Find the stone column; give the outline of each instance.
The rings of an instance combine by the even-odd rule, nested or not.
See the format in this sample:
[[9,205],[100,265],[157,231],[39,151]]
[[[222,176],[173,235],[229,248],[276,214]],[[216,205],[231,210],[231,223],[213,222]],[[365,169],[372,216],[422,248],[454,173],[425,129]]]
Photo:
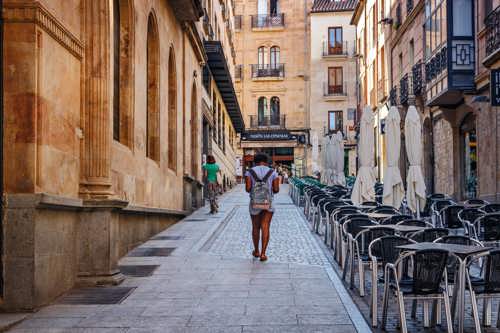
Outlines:
[[84,100],[82,120],[84,135],[81,158],[81,185],[80,192],[83,198],[107,198],[112,195],[111,186],[111,145],[112,135],[110,114],[111,116],[111,91],[110,87],[111,83],[110,68],[111,57],[110,30],[110,10],[108,1],[84,0],[84,37],[85,45],[84,80],[84,90],[83,94]]

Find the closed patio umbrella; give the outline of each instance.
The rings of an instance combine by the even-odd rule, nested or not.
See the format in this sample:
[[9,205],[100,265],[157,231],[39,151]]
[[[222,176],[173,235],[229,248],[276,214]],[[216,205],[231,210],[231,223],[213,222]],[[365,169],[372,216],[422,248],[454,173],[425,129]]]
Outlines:
[[360,133],[358,145],[358,158],[360,167],[359,167],[355,183],[352,190],[351,199],[356,206],[366,201],[374,201],[375,197],[374,184],[375,184],[374,167],[374,116],[369,106],[366,106],[364,110],[360,123]]
[[346,182],[344,171],[344,139],[342,134],[339,130],[335,136],[335,147],[336,151],[335,162],[335,177],[334,184],[338,185],[345,186]]
[[333,133],[326,135],[323,142],[323,168],[321,174],[323,183],[328,185],[332,185],[333,177],[335,168],[334,167],[335,159],[334,154],[335,156],[334,140]]
[[407,178],[407,191],[406,195],[408,206],[412,212],[417,212],[418,215],[420,211],[425,205],[426,201],[426,188],[422,172],[421,165],[423,151],[422,136],[422,124],[416,108],[413,105],[409,107],[405,120],[405,139],[407,155],[409,162],[409,168]]
[[398,109],[394,106],[392,106],[385,120],[385,134],[386,142],[387,166],[384,175],[383,202],[385,205],[389,205],[399,209],[401,205],[405,193],[400,171],[399,168],[399,163],[401,143],[400,117]]

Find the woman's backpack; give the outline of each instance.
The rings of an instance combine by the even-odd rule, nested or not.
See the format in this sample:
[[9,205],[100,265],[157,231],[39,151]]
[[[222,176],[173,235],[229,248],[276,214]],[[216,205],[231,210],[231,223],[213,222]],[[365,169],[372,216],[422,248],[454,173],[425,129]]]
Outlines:
[[274,170],[270,169],[265,176],[261,179],[259,178],[253,169],[250,169],[249,172],[254,180],[254,185],[251,190],[250,195],[250,202],[251,208],[256,209],[269,210],[271,207],[272,199],[272,195],[267,184],[268,179],[270,178],[274,171]]

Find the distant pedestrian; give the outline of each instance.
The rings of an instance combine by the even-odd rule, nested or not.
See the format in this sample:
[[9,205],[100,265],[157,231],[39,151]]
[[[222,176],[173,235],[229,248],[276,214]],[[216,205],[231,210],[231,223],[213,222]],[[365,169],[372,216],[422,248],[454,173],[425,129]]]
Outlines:
[[[254,247],[253,256],[263,261],[267,260],[266,252],[270,236],[270,225],[274,212],[273,198],[274,194],[279,192],[279,180],[277,172],[268,166],[268,155],[261,153],[255,154],[254,161],[256,166],[248,170],[245,174],[245,180],[246,190],[250,195],[250,206],[249,208],[252,221],[252,235]],[[260,252],[259,249],[260,238],[262,238],[262,247]]]
[[207,163],[203,165],[204,175],[207,184],[208,196],[210,204],[210,213],[214,214],[218,212],[217,194],[218,190],[218,180],[217,182],[219,171],[220,173],[220,168],[216,162],[214,157],[211,155],[207,155]]

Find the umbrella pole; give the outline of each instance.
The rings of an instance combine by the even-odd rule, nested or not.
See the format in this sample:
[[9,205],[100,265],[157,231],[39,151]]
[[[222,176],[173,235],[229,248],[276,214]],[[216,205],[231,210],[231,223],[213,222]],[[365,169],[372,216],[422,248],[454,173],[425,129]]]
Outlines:
[[416,203],[416,207],[417,213],[416,211],[417,217],[417,219],[420,219],[420,208],[419,201],[418,197]]

